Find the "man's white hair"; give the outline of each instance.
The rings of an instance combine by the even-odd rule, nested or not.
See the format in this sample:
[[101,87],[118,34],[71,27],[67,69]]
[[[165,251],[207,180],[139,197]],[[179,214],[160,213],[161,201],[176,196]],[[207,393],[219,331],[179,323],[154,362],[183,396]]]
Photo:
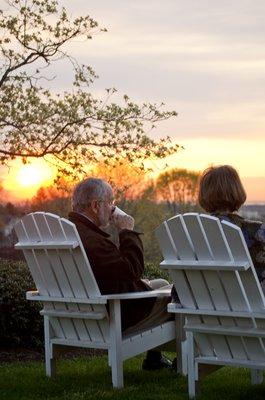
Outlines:
[[111,192],[111,186],[107,182],[102,179],[96,178],[87,178],[76,185],[73,192],[72,199],[72,207],[73,211],[78,212],[83,212],[89,205],[92,200],[106,200],[106,198]]

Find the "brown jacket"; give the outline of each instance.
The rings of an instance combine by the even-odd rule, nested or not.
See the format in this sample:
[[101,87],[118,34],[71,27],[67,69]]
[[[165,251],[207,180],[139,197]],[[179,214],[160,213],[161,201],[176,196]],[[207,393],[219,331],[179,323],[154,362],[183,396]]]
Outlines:
[[[103,231],[99,228],[83,215],[72,211],[69,215],[69,220],[75,224],[87,255],[100,290],[102,294],[109,294],[153,290],[141,280],[144,269],[143,249],[141,240],[138,233],[130,230],[122,230],[119,234],[119,238],[120,244],[119,249],[109,238],[109,234]],[[130,326],[134,325],[149,314],[155,302],[154,298],[147,299],[125,300],[121,301],[122,330],[126,329]]]

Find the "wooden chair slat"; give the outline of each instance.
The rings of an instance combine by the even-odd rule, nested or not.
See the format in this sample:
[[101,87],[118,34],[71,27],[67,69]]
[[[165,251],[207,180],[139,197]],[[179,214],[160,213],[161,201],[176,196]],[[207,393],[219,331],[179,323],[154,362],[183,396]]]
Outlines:
[[195,260],[196,258],[192,242],[191,241],[184,221],[182,216],[178,216],[170,219],[167,222],[168,227],[179,257],[179,259],[183,260],[188,259],[193,259]]
[[184,222],[187,229],[187,234],[192,242],[196,257],[196,259],[202,261],[209,260],[209,261],[213,260],[213,256],[211,250],[209,246],[208,240],[203,228],[201,221],[198,214],[188,213],[190,214],[184,214],[183,217]]
[[243,285],[251,308],[257,311],[264,310],[265,306],[264,294],[260,285],[258,279],[252,260],[245,242],[244,237],[240,229],[227,221],[223,221],[222,224],[223,229],[228,242],[231,246],[233,257],[235,261],[248,261],[251,267],[249,270],[240,272],[239,273],[240,278]]
[[222,226],[218,218],[211,216],[204,215],[200,215],[199,218],[204,229],[204,232],[207,232],[207,241],[211,250],[212,255],[214,260],[229,261],[233,259],[229,245],[227,243],[226,238],[222,229]]
[[164,259],[168,261],[177,259],[178,257],[177,251],[172,238],[168,227],[166,223],[166,222],[162,224],[155,230],[155,234],[157,239],[160,244],[160,246]]

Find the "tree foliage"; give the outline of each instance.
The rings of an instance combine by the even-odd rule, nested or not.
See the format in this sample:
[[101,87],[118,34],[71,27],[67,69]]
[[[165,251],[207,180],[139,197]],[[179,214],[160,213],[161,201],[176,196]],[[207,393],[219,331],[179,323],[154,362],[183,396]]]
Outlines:
[[[126,94],[118,104],[112,101],[115,89],[106,89],[105,99],[96,99],[91,92],[90,86],[97,77],[92,68],[86,65],[80,65],[67,50],[67,46],[74,38],[91,39],[94,34],[106,30],[98,28],[98,23],[89,16],[81,16],[74,19],[70,18],[65,8],[59,9],[57,0],[5,0],[5,10],[0,10],[0,98],[1,102],[0,113],[0,163],[5,164],[18,156],[25,162],[33,158],[43,157],[56,165],[64,175],[77,175],[85,172],[88,164],[113,158],[118,160],[126,158],[130,162],[137,160],[141,162],[148,157],[160,158],[176,152],[179,146],[171,143],[169,137],[155,141],[145,133],[158,122],[176,115],[176,111],[163,111],[163,104],[135,104]],[[55,61],[67,59],[73,66],[73,84],[71,90],[57,93],[49,89],[46,83],[50,79],[49,68]]]
[[127,201],[139,199],[139,198],[143,197],[148,181],[147,174],[137,165],[120,160],[120,162],[110,161],[107,164],[103,162],[97,164],[91,171],[93,176],[105,179],[112,187],[114,192],[115,200],[121,208]]
[[197,171],[190,171],[186,169],[181,169],[175,168],[170,170],[166,171],[158,176],[156,183],[156,188],[157,198],[166,202],[168,206],[170,213],[174,215],[177,212],[185,212],[188,206],[189,209],[191,204],[195,204],[197,200],[198,188],[198,183],[200,175]]
[[60,215],[62,217],[67,217],[69,212],[71,209],[71,205],[70,188],[61,189],[63,183],[59,182],[60,189],[53,186],[44,187],[40,187],[35,195],[32,199],[30,204],[31,206],[30,208],[32,212],[38,211],[42,211],[49,212]]

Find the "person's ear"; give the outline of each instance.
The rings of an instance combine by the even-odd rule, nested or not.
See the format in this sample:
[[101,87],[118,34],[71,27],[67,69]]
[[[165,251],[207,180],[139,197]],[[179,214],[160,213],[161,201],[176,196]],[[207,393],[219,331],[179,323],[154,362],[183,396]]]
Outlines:
[[90,207],[92,211],[94,214],[98,214],[99,206],[99,202],[96,200],[92,200],[90,204]]

